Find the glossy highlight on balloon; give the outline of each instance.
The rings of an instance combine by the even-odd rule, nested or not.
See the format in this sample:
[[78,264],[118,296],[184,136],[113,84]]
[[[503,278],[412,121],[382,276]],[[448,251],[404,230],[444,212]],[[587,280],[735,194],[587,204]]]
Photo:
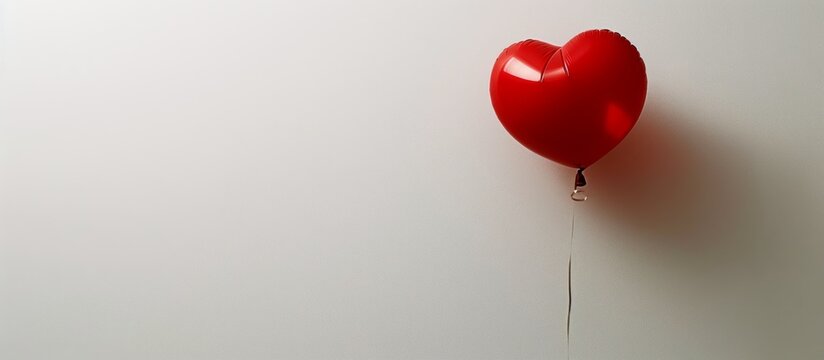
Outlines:
[[526,40],[511,45],[500,54],[493,68],[490,83],[490,95],[496,114],[507,131],[524,146],[538,154],[566,166],[582,169],[592,165],[617,145],[632,129],[641,113],[646,95],[647,81],[644,63],[635,47],[618,33],[607,30],[590,30],[577,35],[561,47],[536,40]]

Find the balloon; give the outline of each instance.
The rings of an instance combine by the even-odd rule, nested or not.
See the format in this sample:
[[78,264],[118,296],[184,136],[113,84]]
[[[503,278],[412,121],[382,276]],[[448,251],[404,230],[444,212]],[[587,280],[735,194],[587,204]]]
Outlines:
[[526,40],[511,45],[500,54],[493,68],[490,84],[491,100],[497,116],[507,131],[524,146],[538,154],[566,166],[583,169],[593,164],[617,145],[634,126],[642,110],[646,95],[647,82],[644,63],[635,47],[620,34],[607,30],[590,30],[577,35],[561,47],[535,40]]

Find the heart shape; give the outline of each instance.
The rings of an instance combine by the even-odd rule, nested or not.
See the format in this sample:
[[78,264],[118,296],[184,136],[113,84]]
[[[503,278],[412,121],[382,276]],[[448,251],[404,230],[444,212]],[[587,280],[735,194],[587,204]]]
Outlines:
[[561,47],[535,40],[526,40],[511,45],[500,54],[493,68],[490,84],[491,100],[498,118],[509,133],[523,145],[538,154],[567,166],[583,169],[597,161],[618,144],[634,126],[642,110],[646,95],[647,82],[644,63],[635,47],[620,34],[607,30],[590,30],[577,35]]

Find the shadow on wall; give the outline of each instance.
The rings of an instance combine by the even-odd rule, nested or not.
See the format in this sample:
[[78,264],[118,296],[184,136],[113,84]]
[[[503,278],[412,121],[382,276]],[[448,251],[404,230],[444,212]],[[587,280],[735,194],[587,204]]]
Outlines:
[[[783,149],[771,149],[769,144],[756,144],[702,129],[710,121],[730,121],[724,118],[698,118],[673,108],[659,103],[650,102],[633,130],[623,142],[587,172],[589,200],[585,205],[593,218],[633,235],[652,256],[650,269],[665,272],[660,279],[679,283],[687,299],[701,299],[715,305],[709,307],[719,311],[713,316],[724,317],[730,331],[752,331],[763,340],[752,341],[766,353],[779,353],[791,349],[810,348],[812,331],[799,333],[801,324],[814,325],[808,314],[818,311],[814,300],[823,298],[824,294],[810,291],[811,272],[800,264],[813,264],[803,253],[808,252],[815,216],[798,209],[810,209],[803,194],[812,193],[812,180],[793,178],[793,174],[804,174],[801,164]],[[651,286],[667,286],[659,282]],[[779,313],[771,309],[786,309]]]
[[702,247],[740,234],[740,223],[751,208],[740,182],[747,172],[746,162],[739,150],[716,134],[699,132],[688,127],[693,122],[687,117],[654,103],[647,105],[641,118],[627,138],[607,156],[587,172],[591,185],[588,191],[594,200],[587,203],[599,218],[603,217],[632,228],[642,235],[643,239],[679,246]]

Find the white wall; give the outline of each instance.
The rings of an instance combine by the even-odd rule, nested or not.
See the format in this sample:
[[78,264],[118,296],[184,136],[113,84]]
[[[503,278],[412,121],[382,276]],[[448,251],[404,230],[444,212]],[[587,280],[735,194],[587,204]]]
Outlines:
[[573,172],[537,157],[511,139],[496,120],[488,98],[488,76],[495,57],[508,44],[531,36],[558,44],[589,28],[611,28],[632,39],[646,61],[650,83],[645,113],[627,140],[589,171],[591,199],[576,210],[572,359],[820,359],[824,292],[824,190],[819,185],[824,174],[824,5],[819,1],[622,1],[388,1],[306,2],[171,0],[9,0],[2,2],[2,111],[0,115],[0,359],[565,359],[566,268],[572,205],[568,198]]

